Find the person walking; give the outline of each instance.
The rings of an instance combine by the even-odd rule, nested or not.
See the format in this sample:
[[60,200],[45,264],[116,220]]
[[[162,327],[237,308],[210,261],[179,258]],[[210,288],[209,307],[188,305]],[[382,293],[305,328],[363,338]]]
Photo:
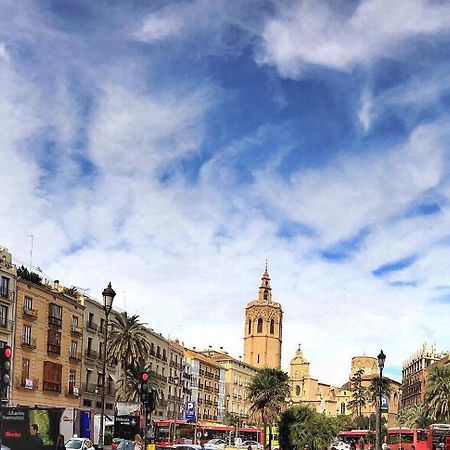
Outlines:
[[142,450],[143,446],[143,444],[141,436],[138,434],[135,435],[134,444],[134,450]]
[[35,423],[33,423],[30,428],[30,443],[27,449],[28,450],[42,450],[44,449],[44,445],[43,440],[39,432],[39,426]]
[[66,450],[65,444],[65,440],[64,435],[60,434],[57,439],[55,447],[55,450]]

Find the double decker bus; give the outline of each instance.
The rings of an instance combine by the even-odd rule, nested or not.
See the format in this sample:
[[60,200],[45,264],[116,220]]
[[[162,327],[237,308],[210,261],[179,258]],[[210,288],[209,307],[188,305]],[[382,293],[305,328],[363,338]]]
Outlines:
[[251,427],[245,427],[237,428],[220,424],[200,423],[189,423],[183,420],[168,419],[155,422],[155,442],[158,446],[167,447],[176,444],[185,444],[190,443],[203,444],[212,439],[222,439],[228,444],[233,444],[238,436],[242,441],[253,440],[259,442],[261,433],[259,429]]
[[391,450],[427,450],[427,431],[419,429],[402,428],[392,428],[388,429],[386,441]]
[[432,424],[428,429],[427,450],[450,450],[450,424]]
[[369,450],[374,446],[375,442],[375,433],[370,430],[353,430],[349,431],[345,431],[339,432],[338,437],[339,440],[344,442],[350,446],[353,441],[357,449],[361,449],[361,445],[363,442],[364,450]]

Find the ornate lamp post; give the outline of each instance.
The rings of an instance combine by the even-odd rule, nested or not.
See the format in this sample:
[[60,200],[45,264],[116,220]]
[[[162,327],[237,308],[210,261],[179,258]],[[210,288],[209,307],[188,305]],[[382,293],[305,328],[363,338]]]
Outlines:
[[381,439],[381,417],[382,395],[382,378],[383,380],[382,374],[386,357],[382,349],[377,357],[378,361],[378,367],[380,372],[379,379],[379,391],[377,401],[377,413],[376,417],[377,421],[376,438],[376,450],[381,450],[382,446]]
[[101,394],[101,409],[100,426],[99,437],[98,450],[104,450],[104,440],[103,431],[104,425],[105,403],[105,382],[106,360],[109,318],[109,315],[112,308],[113,300],[116,294],[112,287],[110,281],[108,285],[103,291],[102,294],[104,303],[105,319],[104,337],[103,352],[103,357]]
[[[226,397],[226,403],[225,420],[225,424],[228,425],[229,421],[229,408],[230,394],[227,394]],[[231,446],[231,431],[229,431],[228,440],[228,445]]]

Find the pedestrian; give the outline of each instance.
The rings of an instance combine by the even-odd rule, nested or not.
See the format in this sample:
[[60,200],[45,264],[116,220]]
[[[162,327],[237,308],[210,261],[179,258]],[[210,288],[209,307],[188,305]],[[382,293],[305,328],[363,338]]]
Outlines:
[[66,450],[65,444],[65,440],[64,435],[60,434],[57,439],[56,442],[55,450]]
[[138,434],[136,434],[134,440],[134,450],[142,450],[142,447],[143,445],[141,436]]
[[356,444],[354,439],[352,439],[350,443],[350,450],[356,450]]
[[251,444],[249,444],[247,448],[247,450],[253,450]]
[[359,440],[359,450],[364,450],[364,439],[362,435]]
[[30,428],[30,443],[27,449],[28,450],[42,450],[44,449],[44,445],[43,440],[39,432],[39,426],[35,423],[33,423]]

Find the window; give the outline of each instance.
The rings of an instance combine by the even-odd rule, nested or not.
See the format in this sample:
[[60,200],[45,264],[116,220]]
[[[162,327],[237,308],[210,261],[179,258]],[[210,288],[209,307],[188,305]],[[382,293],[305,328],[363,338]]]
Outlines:
[[340,407],[341,415],[345,415],[345,412],[346,408],[345,403],[341,403]]
[[260,356],[258,353],[257,358],[257,362],[259,365],[260,360]]
[[7,277],[2,276],[1,278],[0,291],[0,296],[7,297],[9,293],[9,278]]
[[31,345],[31,326],[25,325],[23,326],[22,337],[22,343],[27,345]]
[[248,334],[252,333],[251,332],[251,320],[249,320],[248,323]]
[[103,352],[103,342],[99,342],[99,357],[102,358]]
[[73,391],[76,386],[76,370],[70,369],[69,373],[68,384],[68,390],[69,394],[73,395],[77,393]]
[[43,374],[43,391],[61,392],[62,365],[58,364],[48,361],[44,361]]
[[159,345],[158,347],[157,345],[156,356],[159,357],[160,357],[160,350],[161,350]]
[[301,389],[299,385],[297,385],[296,388],[296,395],[299,396],[301,392]]
[[154,343],[151,343],[150,350],[150,354],[154,356],[155,354],[155,348]]
[[0,326],[5,327],[7,326],[8,308],[7,306],[1,305],[0,306]]
[[106,319],[102,318],[100,320],[100,332],[104,332],[105,320]]
[[22,358],[22,369],[21,374],[22,384],[25,384],[25,379],[31,378],[30,377],[30,360],[27,358]]
[[24,310],[32,310],[33,308],[33,301],[31,297],[25,296],[24,299]]
[[49,306],[49,324],[54,325],[60,327],[62,326],[62,306],[51,303]]
[[263,319],[261,318],[259,318],[257,324],[257,331],[258,333],[262,333],[263,329],[262,331],[263,325]]
[[87,343],[87,354],[90,354],[92,350],[92,345],[93,339],[90,337],[89,336]]
[[61,335],[60,331],[48,330],[48,351],[49,353],[60,354],[61,348]]
[[164,348],[163,350],[163,359],[166,360],[167,358],[166,350]]
[[70,354],[70,358],[77,359],[78,347],[78,342],[76,341],[71,341]]
[[275,320],[271,319],[270,324],[270,334],[274,334],[274,321]]

